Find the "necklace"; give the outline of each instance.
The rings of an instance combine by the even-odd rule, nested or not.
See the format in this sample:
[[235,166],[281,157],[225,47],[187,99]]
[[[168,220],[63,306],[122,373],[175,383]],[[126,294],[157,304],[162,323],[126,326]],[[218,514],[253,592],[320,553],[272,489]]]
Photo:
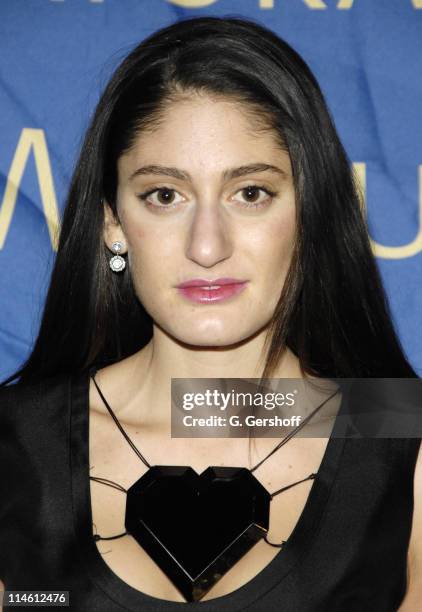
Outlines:
[[285,543],[277,544],[268,541],[270,502],[278,494],[300,483],[317,477],[316,473],[271,493],[252,474],[260,466],[303,427],[321,407],[339,392],[338,390],[321,403],[266,456],[252,468],[211,466],[199,474],[190,466],[151,465],[140,452],[124,430],[95,380],[96,368],[91,368],[90,375],[103,402],[120,431],[133,450],[148,469],[128,490],[108,479],[90,476],[91,480],[116,488],[126,494],[125,533],[109,537],[93,536],[95,541],[115,539],[130,534],[168,577],[188,602],[199,601],[262,537],[269,545],[282,548]]

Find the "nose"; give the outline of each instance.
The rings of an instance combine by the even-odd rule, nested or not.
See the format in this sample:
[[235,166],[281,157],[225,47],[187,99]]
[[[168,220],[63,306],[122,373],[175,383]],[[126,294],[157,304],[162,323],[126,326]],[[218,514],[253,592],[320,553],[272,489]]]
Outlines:
[[195,208],[189,227],[185,252],[187,258],[205,268],[210,268],[230,257],[233,251],[233,246],[230,234],[229,222],[225,215],[225,211],[218,205],[213,202],[199,202]]

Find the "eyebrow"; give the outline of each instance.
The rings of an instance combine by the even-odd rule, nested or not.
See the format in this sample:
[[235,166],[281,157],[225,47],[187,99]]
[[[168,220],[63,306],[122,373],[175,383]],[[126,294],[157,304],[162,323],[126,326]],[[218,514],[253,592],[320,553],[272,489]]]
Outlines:
[[[223,180],[228,180],[250,174],[259,172],[270,171],[278,174],[285,178],[288,176],[287,172],[276,166],[264,163],[255,163],[233,168],[227,169],[222,172]],[[139,168],[130,175],[129,180],[133,180],[137,176],[150,174],[171,176],[171,177],[182,180],[190,180],[191,178],[188,172],[179,169],[175,167],[169,167],[158,165],[147,165]]]

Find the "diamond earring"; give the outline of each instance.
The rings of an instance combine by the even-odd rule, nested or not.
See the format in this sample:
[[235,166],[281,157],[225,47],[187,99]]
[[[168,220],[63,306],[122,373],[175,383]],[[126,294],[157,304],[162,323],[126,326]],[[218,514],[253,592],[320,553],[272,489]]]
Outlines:
[[112,244],[111,249],[115,254],[109,261],[110,268],[114,272],[120,272],[125,269],[126,263],[123,257],[119,254],[122,249],[122,243],[117,241]]

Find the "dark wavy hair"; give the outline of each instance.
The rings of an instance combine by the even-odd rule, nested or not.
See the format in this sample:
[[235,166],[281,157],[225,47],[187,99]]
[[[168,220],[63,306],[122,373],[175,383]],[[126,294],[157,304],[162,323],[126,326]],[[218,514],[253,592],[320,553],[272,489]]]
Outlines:
[[280,298],[269,326],[266,341],[267,352],[263,377],[272,375],[287,345],[299,359],[302,372],[324,377],[418,377],[408,361],[395,330],[381,278],[370,244],[360,196],[348,156],[343,148],[318,83],[303,59],[284,40],[259,23],[241,17],[209,17],[185,19],[157,31],[137,45],[118,67],[105,88],[88,127],[72,177],[62,221],[58,250],[38,335],[31,354],[22,367],[3,383],[78,372],[97,362],[119,360],[141,349],[152,337],[152,320],[137,298],[129,274],[111,274],[108,264],[110,254],[103,240],[104,209],[100,201],[105,197],[116,216],[117,159],[128,151],[142,132],[157,125],[170,103],[185,95],[197,92],[234,99],[262,123],[263,129],[272,128],[291,157],[296,198],[297,236],[290,268]]

